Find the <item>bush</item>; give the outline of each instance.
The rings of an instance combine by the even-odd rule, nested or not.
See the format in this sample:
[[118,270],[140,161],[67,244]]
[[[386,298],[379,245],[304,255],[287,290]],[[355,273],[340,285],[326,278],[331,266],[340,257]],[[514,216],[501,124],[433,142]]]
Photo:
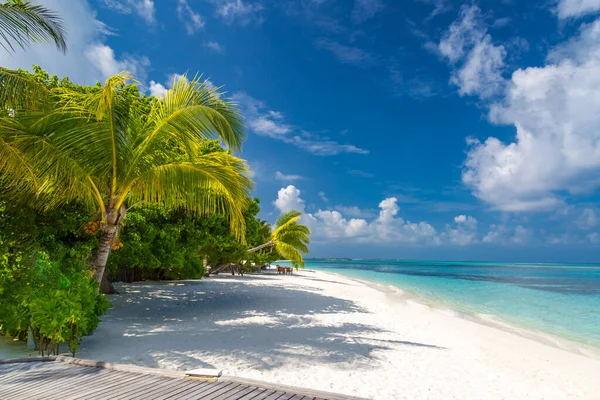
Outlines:
[[67,342],[73,355],[78,348],[82,336],[90,333],[99,325],[99,317],[111,306],[104,295],[98,293],[98,286],[86,269],[85,264],[78,268],[70,267],[51,260],[47,253],[38,252],[30,263],[23,262],[4,264],[0,274],[0,329],[6,334],[25,340],[28,329],[32,330],[40,352],[57,353],[59,343]]
[[7,208],[7,202],[0,202],[0,333],[25,340],[30,329],[33,333],[40,351],[57,352],[59,343],[68,342],[73,355],[77,349],[82,336],[91,333],[99,323],[98,317],[103,314],[110,305],[105,297],[98,293],[98,286],[91,276],[87,264],[96,240],[85,237],[79,233],[79,228],[89,217],[74,205],[50,211],[42,212],[23,207]]

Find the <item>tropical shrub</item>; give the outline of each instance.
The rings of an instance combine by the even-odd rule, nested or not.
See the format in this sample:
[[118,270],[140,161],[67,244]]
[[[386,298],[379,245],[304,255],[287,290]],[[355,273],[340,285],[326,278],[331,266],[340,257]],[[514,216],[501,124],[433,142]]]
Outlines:
[[40,352],[57,353],[59,343],[68,343],[73,355],[78,348],[81,337],[92,332],[100,322],[99,318],[110,305],[104,295],[98,293],[98,287],[86,265],[95,244],[95,239],[81,236],[79,226],[89,217],[75,204],[58,209],[42,212],[25,207],[9,207],[6,202],[0,202],[0,333],[26,340],[28,331],[32,332]]

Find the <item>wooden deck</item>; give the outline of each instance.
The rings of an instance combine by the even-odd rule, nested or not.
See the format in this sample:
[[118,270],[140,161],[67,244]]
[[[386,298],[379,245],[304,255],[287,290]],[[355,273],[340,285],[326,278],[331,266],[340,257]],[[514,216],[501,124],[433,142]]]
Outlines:
[[35,360],[0,360],[0,400],[77,400],[109,399],[172,400],[190,400],[194,399],[217,400],[347,400],[358,398],[258,382],[233,378],[221,378],[215,382],[210,382],[185,379],[183,373],[161,370],[58,357],[47,361]]

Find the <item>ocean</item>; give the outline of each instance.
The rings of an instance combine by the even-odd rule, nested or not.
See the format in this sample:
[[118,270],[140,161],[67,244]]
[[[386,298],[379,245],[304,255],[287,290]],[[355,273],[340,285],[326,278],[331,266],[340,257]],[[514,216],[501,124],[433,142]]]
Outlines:
[[307,260],[305,268],[332,272],[354,278],[396,287],[406,292],[420,302],[434,306],[452,309],[460,313],[493,320],[600,348],[600,265],[475,262],[441,262],[411,261],[323,259],[319,260]]

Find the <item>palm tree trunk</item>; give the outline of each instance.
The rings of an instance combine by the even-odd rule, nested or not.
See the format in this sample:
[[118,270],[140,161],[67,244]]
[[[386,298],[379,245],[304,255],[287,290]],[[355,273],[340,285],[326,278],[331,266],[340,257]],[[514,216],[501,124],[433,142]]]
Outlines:
[[250,253],[256,252],[262,249],[267,247],[271,247],[275,245],[275,243],[272,239],[271,241],[256,247],[248,250],[247,252]]
[[100,236],[99,245],[95,255],[92,260],[92,264],[93,278],[98,282],[99,286],[102,282],[108,257],[112,249],[117,231],[117,224],[107,224],[102,227],[102,231]]

